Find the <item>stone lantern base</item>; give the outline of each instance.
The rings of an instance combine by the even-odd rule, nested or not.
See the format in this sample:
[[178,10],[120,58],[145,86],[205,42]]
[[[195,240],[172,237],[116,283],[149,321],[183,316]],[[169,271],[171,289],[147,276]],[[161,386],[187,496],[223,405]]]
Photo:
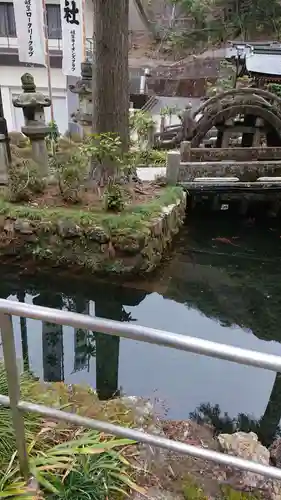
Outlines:
[[24,135],[25,135],[30,139],[32,151],[32,157],[35,162],[40,166],[40,172],[42,176],[48,176],[48,153],[46,145],[45,139],[50,130],[50,128],[45,125],[39,126],[38,125],[34,126],[29,125],[22,127],[22,131]]

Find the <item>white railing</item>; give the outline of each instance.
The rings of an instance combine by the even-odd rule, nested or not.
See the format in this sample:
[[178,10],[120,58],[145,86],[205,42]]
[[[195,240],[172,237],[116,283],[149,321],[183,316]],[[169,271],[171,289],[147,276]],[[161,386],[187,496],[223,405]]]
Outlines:
[[91,419],[75,414],[33,403],[20,400],[20,389],[13,328],[12,316],[24,317],[77,328],[83,328],[102,333],[164,346],[239,363],[277,372],[281,372],[281,357],[262,353],[183,335],[175,334],[170,332],[93,317],[86,315],[0,299],[0,322],[4,359],[7,375],[9,397],[0,394],[0,404],[11,409],[21,470],[24,476],[28,479],[29,473],[28,457],[25,438],[24,421],[24,412],[33,412],[48,417],[108,433],[114,435],[131,439],[146,444],[202,459],[263,475],[270,478],[281,480],[281,470],[271,466],[267,466],[251,461],[176,441],[159,436],[97,420]]

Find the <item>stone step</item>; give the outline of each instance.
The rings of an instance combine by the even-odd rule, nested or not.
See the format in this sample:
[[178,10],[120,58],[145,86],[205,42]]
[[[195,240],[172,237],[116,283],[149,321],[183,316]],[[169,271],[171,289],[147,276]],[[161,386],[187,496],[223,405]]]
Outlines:
[[225,182],[223,183],[230,182],[239,182],[239,178],[237,177],[197,177],[193,179],[193,182],[202,182],[206,183],[215,182],[215,183],[220,182]]
[[281,177],[259,177],[257,180],[257,181],[264,182],[281,182]]

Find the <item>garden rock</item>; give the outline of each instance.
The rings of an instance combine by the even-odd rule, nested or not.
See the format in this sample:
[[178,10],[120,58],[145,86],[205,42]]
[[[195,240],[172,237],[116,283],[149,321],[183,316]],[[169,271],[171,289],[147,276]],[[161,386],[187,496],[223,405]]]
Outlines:
[[162,217],[158,219],[157,219],[153,225],[151,229],[152,234],[155,236],[160,236],[162,234],[163,230],[163,219]]
[[33,234],[33,230],[31,225],[29,221],[21,220],[22,219],[17,219],[15,222],[14,227],[15,231],[17,231],[25,235],[29,235]]
[[69,220],[59,220],[57,226],[59,235],[63,238],[68,238],[77,237],[81,235],[81,228],[73,222]]
[[140,238],[139,236],[134,237],[133,235],[131,236],[120,236],[117,238],[113,238],[113,242],[115,249],[125,253],[132,254],[136,254],[143,248],[144,244],[144,237]]
[[276,467],[281,468],[281,438],[277,438],[269,448],[270,453],[270,457],[272,462]]
[[10,219],[6,219],[3,230],[5,230],[3,231],[9,235],[10,235],[14,233],[14,222],[13,220],[9,218]]
[[153,406],[151,402],[139,397],[135,396],[124,396],[119,399],[125,406],[133,410],[133,412],[135,415],[135,425],[142,427],[147,419],[152,419],[154,414],[154,410]]
[[[270,465],[270,451],[262,445],[258,440],[258,436],[254,433],[237,432],[233,434],[222,434],[217,437],[221,448],[226,453],[259,463],[265,465]],[[281,500],[281,486],[280,481],[268,479],[258,474],[246,471],[239,471],[229,467],[228,479],[227,482],[234,488],[246,491],[259,491],[267,498],[275,500]]]
[[109,239],[109,237],[103,229],[104,228],[98,227],[93,227],[95,228],[87,229],[87,230],[86,234],[87,238],[98,243],[103,244],[108,243]]
[[182,497],[172,492],[160,489],[160,488],[155,487],[151,487],[146,490],[146,494],[145,497],[139,493],[134,493],[131,497],[132,500],[142,500],[145,498],[148,500],[182,500]]

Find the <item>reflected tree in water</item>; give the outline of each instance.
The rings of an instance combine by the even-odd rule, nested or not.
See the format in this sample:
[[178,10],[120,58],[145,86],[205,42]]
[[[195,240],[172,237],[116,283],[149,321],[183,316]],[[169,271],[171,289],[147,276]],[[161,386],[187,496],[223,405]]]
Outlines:
[[240,412],[237,417],[231,418],[227,412],[222,412],[218,404],[212,405],[209,403],[203,403],[198,406],[194,412],[190,413],[189,418],[200,424],[207,424],[213,427],[216,435],[223,433],[231,434],[237,431],[254,432],[258,435],[261,442],[266,446],[270,446],[275,439],[281,436],[281,429],[279,425],[279,419],[276,426],[276,420],[272,422],[270,413],[266,411],[261,419],[255,419],[249,415]]
[[[34,304],[60,309],[64,308],[70,311],[84,313],[89,313],[89,304],[92,300],[95,304],[95,312],[96,316],[127,322],[133,320],[131,314],[126,311],[124,305],[133,306],[138,305],[147,295],[143,290],[128,289],[103,282],[95,282],[94,288],[90,285],[84,288],[83,293],[76,293],[73,289],[73,295],[69,295],[72,285],[69,281],[60,283],[61,294],[52,292],[58,289],[58,283],[52,283],[51,279],[45,281],[43,287],[41,282],[35,281],[31,283],[29,277],[27,292],[33,295],[40,290],[39,294],[32,300]],[[74,371],[88,367],[90,358],[96,355],[96,386],[98,394],[101,399],[107,399],[119,393],[118,379],[119,357],[119,347],[120,341],[118,337],[96,333],[82,329],[75,329],[75,350]],[[64,381],[63,347],[63,326],[43,322],[43,358],[44,380],[49,381]]]
[[[20,317],[20,325],[21,337],[22,353],[24,370],[29,371],[29,356],[28,347],[27,326],[27,319],[24,317]],[[19,302],[25,302],[25,292],[21,289],[17,294],[17,298]]]
[[[95,339],[93,334],[89,330],[80,328],[74,328],[74,367],[73,372],[81,371],[87,369],[89,372],[89,366],[90,358],[96,355],[95,344]],[[72,310],[78,313],[87,315],[91,312],[89,311],[90,305],[89,301],[85,301],[84,297],[76,296],[73,302]],[[70,304],[68,304],[68,309],[70,309]]]
[[90,359],[96,356],[96,347],[95,343],[96,341],[94,333],[84,329],[75,329],[74,348],[75,353],[74,358],[74,366],[73,373],[87,369],[89,372],[89,367]]
[[[220,325],[228,327],[236,326],[253,333],[258,339],[281,342],[281,331],[279,327],[281,312],[281,251],[280,229],[271,227],[262,230],[246,228],[240,225],[236,228],[229,221],[224,227],[217,224],[205,224],[204,231],[195,229],[189,232],[189,243],[193,248],[192,253],[187,249],[181,253],[178,262],[174,261],[167,296],[192,308],[198,310],[206,316],[217,321]],[[281,375],[277,373],[265,412],[262,418],[257,422],[247,415],[240,414],[236,419],[229,418],[227,414],[222,415],[218,406],[203,405],[200,410],[201,418],[210,418],[216,422],[216,426],[231,429],[233,425],[244,429],[257,429],[264,444],[269,444],[280,431],[279,426],[281,415]],[[223,244],[217,241],[220,237],[229,238],[229,244]],[[234,245],[230,239],[235,235]]]
[[[281,247],[280,228],[268,227],[262,229],[245,227],[240,220],[237,224],[229,219],[223,224],[219,224],[211,219],[206,221],[202,230],[202,220],[197,228],[194,224],[188,234],[188,238],[182,238],[184,247],[180,249],[178,260],[174,259],[169,270],[171,277],[167,292],[167,297],[197,309],[206,316],[217,321],[223,326],[238,326],[244,329],[252,331],[255,336],[263,340],[270,340],[281,341],[281,332],[279,326],[279,320],[281,313]],[[217,240],[227,240],[230,244],[222,243]]]
[[[57,382],[64,381],[63,343],[63,326],[43,321],[42,326],[43,360],[43,377],[46,382]],[[42,292],[33,299],[34,304],[58,309],[62,309],[64,305],[62,295],[49,292]]]
[[[119,361],[120,338],[116,336],[107,335],[99,333],[95,333],[96,347],[96,382],[97,392],[100,399],[106,400],[119,395],[120,394],[118,381]],[[96,306],[95,308],[96,316],[103,318],[110,318],[117,321],[123,321],[127,322],[132,320],[131,314],[126,312],[121,302],[116,300],[111,300],[106,302],[96,301]]]
[[[74,372],[85,369],[89,369],[89,364],[91,357],[96,357],[96,388],[99,398],[105,400],[119,395],[118,373],[119,367],[119,353],[120,341],[119,337],[92,332],[84,329],[75,329],[75,345]],[[123,322],[127,322],[134,321],[130,312],[126,311],[123,304],[126,302],[133,305],[144,298],[146,294],[133,290],[128,292],[130,296],[124,296],[124,292],[118,288],[111,288],[110,298],[108,295],[108,289],[105,284],[95,287],[95,294],[92,295],[95,303],[95,316],[103,318],[108,318]],[[65,305],[68,310],[74,311],[80,313],[89,314],[89,303],[81,295],[74,298],[65,298]]]

